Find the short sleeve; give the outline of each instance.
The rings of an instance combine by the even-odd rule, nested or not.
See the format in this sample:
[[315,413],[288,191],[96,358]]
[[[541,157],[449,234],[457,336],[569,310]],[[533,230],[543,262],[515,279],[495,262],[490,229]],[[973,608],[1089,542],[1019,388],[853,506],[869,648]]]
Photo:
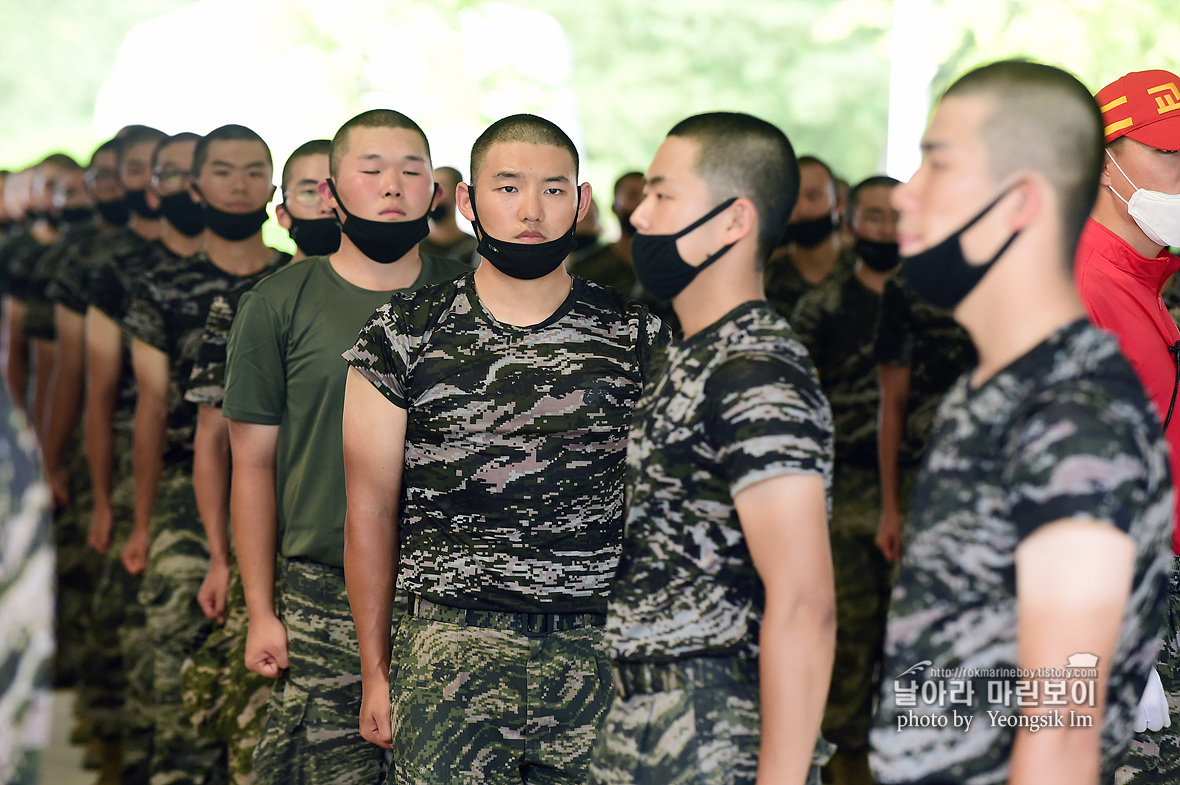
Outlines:
[[89,303],[85,291],[86,287],[82,277],[86,259],[81,248],[74,246],[67,250],[60,265],[46,289],[47,297],[52,301],[76,313],[84,314]]
[[655,376],[653,363],[663,356],[672,337],[669,325],[642,305],[632,305],[640,311],[639,337],[639,363],[641,376],[645,382]]
[[234,309],[227,297],[219,294],[211,303],[196,360],[193,366],[185,396],[187,401],[200,405],[221,407],[224,397],[225,371],[228,341],[234,317]]
[[795,308],[789,319],[790,325],[810,354],[815,357],[817,348],[816,343],[817,337],[821,332],[821,325],[824,313],[822,289],[813,289],[802,296],[797,303]]
[[743,490],[761,481],[785,474],[820,475],[830,480],[833,457],[833,429],[830,408],[814,376],[799,366],[780,358],[763,355],[747,355],[727,360],[714,371],[706,385],[706,423],[721,475],[730,487],[731,496],[735,497]]
[[1150,468],[1142,451],[1143,439],[1136,436],[1132,418],[1141,420],[1130,403],[1115,402],[1099,405],[1078,398],[1046,404],[1024,420],[1006,442],[1005,486],[1008,490],[1008,514],[1022,540],[1042,525],[1058,520],[1081,517],[1107,522],[1127,532],[1142,506]]
[[161,305],[157,288],[149,278],[139,280],[133,284],[128,306],[123,321],[123,326],[130,335],[166,353],[170,352],[166,332],[165,314]]
[[895,278],[891,277],[886,280],[878,308],[877,321],[875,331],[874,356],[878,364],[910,368],[913,362],[914,343],[911,304],[903,288]]
[[254,290],[242,295],[237,314],[233,319],[226,354],[225,387],[222,409],[226,418],[243,422],[276,426],[281,423],[286,403],[285,340],[285,324],[267,299]]
[[400,318],[400,309],[392,302],[378,308],[363,327],[354,346],[342,355],[349,365],[356,369],[390,401],[401,409],[408,409],[410,396],[408,388],[409,346],[404,320]]

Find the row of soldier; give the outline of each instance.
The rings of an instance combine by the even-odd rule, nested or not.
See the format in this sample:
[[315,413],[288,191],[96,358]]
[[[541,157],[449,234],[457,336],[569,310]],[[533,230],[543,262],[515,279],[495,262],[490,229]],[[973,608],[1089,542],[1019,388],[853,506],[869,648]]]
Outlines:
[[[114,781],[118,761],[125,781],[143,781],[151,749],[183,770],[200,747],[187,732],[177,684],[152,684],[152,669],[173,680],[190,658],[191,714],[208,727],[216,712],[195,705],[197,695],[221,690],[226,680],[185,649],[200,640],[223,661],[244,657],[245,603],[235,582],[231,592],[228,529],[228,436],[219,409],[223,397],[221,363],[237,298],[280,265],[337,250],[340,226],[317,187],[328,178],[328,142],[311,142],[296,150],[283,169],[277,218],[298,248],[293,258],[266,249],[258,235],[271,194],[262,142],[235,128],[216,132],[205,143],[192,135],[164,136],[148,128],[130,127],[97,150],[85,171],[61,154],[6,179],[7,375],[17,401],[28,403],[42,440],[46,475],[52,480],[60,554],[59,682],[80,681],[76,738],[90,734],[91,759],[101,758],[106,781]],[[791,314],[801,294],[831,277],[856,282],[857,303],[808,296],[796,317],[835,406],[853,427],[838,426],[838,462],[861,475],[853,493],[836,495],[857,505],[856,516],[837,514],[833,520],[851,522],[833,541],[849,607],[861,606],[863,630],[850,628],[825,731],[865,769],[868,722],[888,584],[886,562],[873,544],[878,515],[875,426],[877,401],[876,303],[897,260],[891,178],[869,178],[841,200],[832,171],[816,157],[801,158],[802,197],[767,272],[769,297],[782,314]],[[894,280],[880,364],[901,391],[889,413],[899,434],[890,461],[892,526],[900,523],[903,480],[912,475],[937,397],[972,359],[969,342],[947,314],[914,303]],[[630,265],[631,215],[643,196],[643,173],[629,172],[616,181],[611,206],[622,228],[618,241],[600,245],[596,206],[577,225],[578,246],[566,260],[570,273],[616,289],[674,320],[670,307],[642,290]],[[454,220],[458,171],[442,166],[433,173],[441,188],[420,253],[467,263],[477,244]],[[160,568],[187,582],[162,592],[150,587],[159,634],[147,639],[138,599],[151,520],[168,521],[170,516],[188,517],[188,526],[153,525],[191,543],[168,543],[173,562]],[[269,684],[238,668],[223,715],[252,718],[253,735],[234,733],[235,771],[249,771]],[[256,148],[255,162],[243,159],[242,197],[202,184],[199,167],[188,175],[200,141],[209,184],[234,175],[233,162],[209,157],[208,148]],[[321,497],[309,487],[304,501],[329,518],[340,491]],[[132,457],[154,448],[165,456],[158,467]],[[222,628],[210,637],[207,622],[185,606],[196,605]],[[150,726],[163,726],[164,738],[149,745]],[[76,428],[84,409],[87,451]],[[899,555],[895,527],[886,553]],[[198,513],[207,533],[205,543],[194,526]],[[144,389],[157,391],[156,401],[145,400]]]
[[[651,206],[637,233],[636,212],[659,188],[681,137],[723,158],[727,143],[773,138],[757,121],[707,114],[674,128],[647,177],[629,172],[615,184],[612,206],[623,232],[610,246],[595,243],[589,186],[577,186],[577,154],[560,128],[520,115],[493,124],[473,147],[470,186],[453,170],[432,170],[425,134],[399,113],[376,109],[351,120],[333,138],[299,147],[284,166],[277,217],[298,248],[295,258],[266,247],[260,234],[274,190],[269,149],[250,129],[228,125],[202,137],[131,127],[97,150],[87,171],[60,155],[9,178],[4,190],[12,228],[3,246],[7,381],[38,432],[55,507],[60,558],[59,677],[78,680],[80,714],[104,766],[100,781],[376,782],[394,737],[403,740],[392,764],[413,781],[492,780],[514,766],[525,778],[583,779],[606,704],[596,686],[567,672],[594,670],[622,516],[620,456],[595,454],[603,441],[623,444],[638,385],[674,329],[691,337],[713,322],[672,304],[685,285],[637,268],[632,247],[655,236]],[[868,750],[891,581],[890,565],[901,556],[901,521],[939,399],[976,360],[972,343],[947,310],[917,299],[898,276],[896,180],[874,175],[840,195],[833,172],[818,158],[802,157],[796,176],[773,183],[800,198],[771,201],[783,220],[760,229],[755,254],[768,256],[758,287],[806,347],[834,419],[834,470],[820,447],[791,456],[797,472],[832,476],[830,528],[837,628],[831,689],[823,713],[823,738],[809,742],[803,773],[828,760],[833,782],[870,782]],[[505,441],[537,439],[534,431],[567,433],[563,440],[527,443],[529,466],[491,459],[465,466],[450,443],[482,417],[509,422],[524,419]],[[527,639],[570,633],[546,658],[493,638],[466,639],[403,622],[386,635],[395,604],[389,554],[400,552],[397,584],[412,618],[464,627],[515,628]],[[501,490],[505,516],[476,535],[445,522],[489,516],[487,486]],[[549,357],[553,335],[529,330],[572,315],[579,328],[563,334],[569,356]],[[626,781],[625,753],[594,753],[598,781]],[[403,501],[419,516],[398,535],[378,525]],[[571,378],[532,401],[528,369]],[[659,677],[615,664],[619,695]],[[509,726],[511,711],[533,704],[521,738],[473,725]],[[639,653],[657,661],[689,643],[684,630]],[[456,647],[471,647],[486,669],[453,673]],[[794,437],[822,426],[825,403],[791,425]],[[389,681],[399,668],[415,687],[390,707]],[[724,761],[731,774],[754,773],[747,748]],[[537,664],[540,692],[505,675]],[[611,712],[606,739],[626,738],[630,719]],[[730,459],[747,477],[768,470],[747,454]],[[739,635],[728,649],[756,656],[757,643]],[[734,206],[730,198],[671,241]],[[475,226],[479,241],[457,228],[456,208]],[[540,281],[525,299],[511,288],[519,281]],[[577,398],[572,412],[555,412],[551,401]],[[752,313],[744,328],[758,334],[766,317]],[[577,277],[554,276],[553,258]],[[740,238],[695,267],[699,273]],[[614,651],[627,651],[627,627]]]

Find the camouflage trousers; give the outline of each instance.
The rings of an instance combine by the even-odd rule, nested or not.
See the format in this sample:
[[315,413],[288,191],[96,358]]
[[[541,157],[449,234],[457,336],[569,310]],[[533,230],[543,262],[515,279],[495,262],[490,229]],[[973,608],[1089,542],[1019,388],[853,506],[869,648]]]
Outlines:
[[208,568],[207,540],[197,514],[190,468],[169,466],[160,480],[153,517],[147,567],[138,596],[145,612],[147,634],[154,657],[152,681],[153,715],[155,726],[151,765],[151,785],[202,785],[226,782],[225,744],[198,735],[186,713],[182,696],[181,669],[186,658],[199,648],[211,630],[211,623],[199,608],[196,595]]
[[873,781],[868,766],[868,737],[878,685],[890,591],[889,564],[874,541],[880,515],[879,483],[875,472],[856,470],[838,470],[833,486],[830,534],[837,604],[837,638],[831,685],[822,725],[823,737],[838,746],[830,766],[837,782],[870,785]]
[[279,596],[280,617],[287,629],[289,669],[271,693],[264,733],[253,758],[257,782],[275,785],[374,785],[382,780],[385,756],[382,749],[365,741],[359,734],[361,687],[359,648],[345,588],[343,569],[301,560],[288,560],[282,565]]
[[1169,581],[1169,602],[1163,644],[1155,666],[1167,695],[1171,725],[1158,731],[1147,731],[1135,734],[1116,774],[1115,781],[1118,785],[1174,785],[1180,781],[1180,558],[1175,556]]
[[[102,557],[87,544],[92,499],[84,449],[80,439],[74,439],[65,458],[70,481],[71,503],[53,513],[53,528],[57,561],[57,601],[56,608],[58,681],[65,684],[76,684],[90,668],[91,652],[87,644],[91,625],[91,602],[102,568]],[[81,692],[78,707],[82,715],[86,714],[86,696]]]
[[[387,785],[456,783],[504,785],[511,783],[585,783],[596,732],[611,695],[609,663],[602,637],[603,616],[518,614],[471,611],[411,599],[411,609],[397,625],[391,652],[390,682],[393,749]],[[526,619],[547,620],[554,625],[535,632],[521,625]]]
[[266,717],[267,704],[274,684],[272,680],[249,671],[245,665],[245,646],[248,620],[243,587],[236,561],[232,561],[225,624],[210,635],[198,651],[185,661],[182,672],[184,687],[183,698],[187,712],[199,734],[225,743],[228,749],[229,780],[234,785],[252,785],[256,780],[253,764],[254,751],[261,739]]
[[[599,732],[590,769],[590,782],[594,785],[752,785],[756,781],[761,734],[759,685],[757,663],[726,657],[705,657],[660,664],[622,663],[615,665],[615,697]],[[820,768],[831,755],[832,745],[818,737],[806,785],[819,785]]]

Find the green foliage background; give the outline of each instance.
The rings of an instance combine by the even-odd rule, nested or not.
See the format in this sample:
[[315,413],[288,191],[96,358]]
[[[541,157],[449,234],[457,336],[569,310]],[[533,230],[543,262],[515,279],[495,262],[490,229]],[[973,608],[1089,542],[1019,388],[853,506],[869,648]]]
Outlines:
[[[574,54],[573,86],[584,126],[586,173],[602,198],[619,172],[645,167],[666,130],[680,118],[703,110],[732,109],[755,113],[784,127],[800,153],[815,153],[830,161],[839,173],[853,181],[883,168],[888,105],[892,2],[887,0],[516,0],[513,4],[546,12],[563,24]],[[19,167],[59,148],[85,159],[101,138],[93,126],[94,100],[126,32],[138,23],[189,4],[194,0],[0,0],[0,166]],[[926,31],[903,45],[927,47],[937,67],[933,88],[936,93],[970,66],[1006,56],[1028,56],[1068,67],[1093,89],[1128,71],[1149,68],[1180,70],[1180,19],[1172,0],[1139,0],[1132,4],[1110,0],[932,0]],[[320,32],[296,9],[277,23],[317,43],[333,62],[361,62],[370,55],[335,34]],[[484,0],[400,0],[396,3],[361,0],[324,0],[364,3],[365,13],[403,14],[407,7],[426,7],[457,24],[460,13]],[[520,104],[527,106],[529,85],[514,84],[512,75],[492,67],[477,85],[454,86],[454,71],[439,76],[439,88],[521,95]],[[175,58],[217,57],[216,42],[176,41]],[[504,40],[505,51],[529,51],[539,58],[554,57],[550,41]],[[343,109],[360,100],[359,82],[342,78],[338,97]],[[474,111],[487,113],[490,100]]]

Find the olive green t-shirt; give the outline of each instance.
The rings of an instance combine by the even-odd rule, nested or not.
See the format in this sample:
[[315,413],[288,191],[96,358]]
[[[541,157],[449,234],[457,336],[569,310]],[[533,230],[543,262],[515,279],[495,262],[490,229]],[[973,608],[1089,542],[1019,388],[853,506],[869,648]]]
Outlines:
[[[241,297],[228,344],[223,415],[231,420],[280,426],[277,454],[277,508],[280,531],[279,554],[286,558],[303,558],[333,566],[342,566],[345,504],[342,433],[343,398],[348,365],[341,355],[355,344],[357,335],[376,309],[390,301],[393,291],[369,291],[347,282],[334,270],[326,257],[314,257],[276,272]],[[410,290],[450,280],[471,269],[459,262],[422,255],[422,271]]]

